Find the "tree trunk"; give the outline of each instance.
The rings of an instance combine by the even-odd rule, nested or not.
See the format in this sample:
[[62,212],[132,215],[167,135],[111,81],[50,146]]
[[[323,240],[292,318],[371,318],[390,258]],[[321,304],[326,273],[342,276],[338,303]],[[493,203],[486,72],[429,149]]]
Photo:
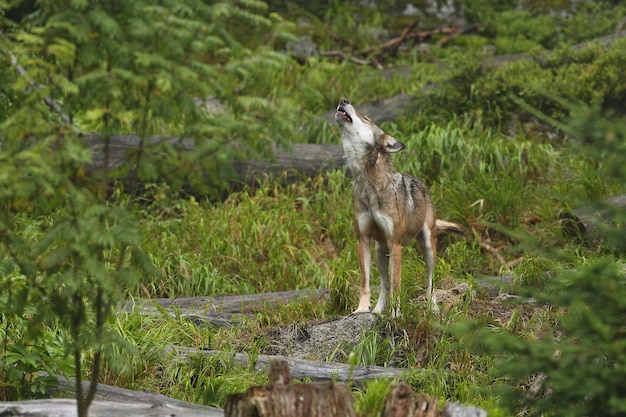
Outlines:
[[227,397],[224,413],[224,417],[356,417],[353,405],[353,400],[348,385],[343,383],[323,382],[293,385],[289,385],[290,377],[288,365],[284,362],[270,362],[270,384],[266,387],[251,387],[247,392],[240,394],[232,394]]

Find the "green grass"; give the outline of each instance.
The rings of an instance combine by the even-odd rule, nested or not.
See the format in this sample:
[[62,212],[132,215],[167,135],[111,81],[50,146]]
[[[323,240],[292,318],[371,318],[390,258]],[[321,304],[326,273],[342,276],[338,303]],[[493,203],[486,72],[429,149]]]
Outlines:
[[[434,48],[428,53],[412,51],[394,57],[393,65],[412,65],[407,77],[390,77],[375,68],[315,56],[303,64],[287,60],[273,68],[249,68],[257,74],[241,85],[241,94],[268,98],[279,115],[267,123],[293,127],[294,137],[267,140],[340,144],[337,127],[319,120],[319,115],[333,109],[340,97],[349,97],[358,109],[360,103],[405,92],[420,96],[420,108],[381,126],[408,147],[393,159],[400,170],[425,179],[440,218],[461,223],[467,231],[465,238],[445,238],[437,263],[435,288],[450,288],[466,282],[470,289],[464,301],[442,307],[442,316],[434,315],[419,298],[424,295],[425,267],[414,245],[404,249],[402,319],[388,322],[380,332],[364,334],[359,343],[346,354],[328,356],[361,365],[400,366],[407,369],[405,379],[417,392],[484,407],[491,416],[505,415],[492,386],[506,382],[493,379],[494,357],[468,352],[464,338],[448,330],[469,317],[495,333],[508,332],[532,341],[553,333],[562,311],[535,310],[523,305],[505,305],[500,311],[475,287],[478,277],[514,274],[518,289],[541,288],[559,271],[580,268],[594,259],[613,252],[601,244],[585,245],[564,235],[558,220],[562,211],[625,192],[625,185],[606,176],[602,162],[595,161],[559,136],[552,138],[536,127],[527,129],[528,115],[519,119],[513,132],[505,127],[511,115],[521,112],[509,93],[543,105],[546,91],[567,92],[588,102],[607,96],[618,103],[622,93],[605,80],[620,80],[625,41],[605,52],[596,49],[573,52],[560,44],[545,68],[533,61],[518,61],[490,71],[482,66],[483,47],[493,43],[500,52],[544,52],[555,28],[544,26],[551,18],[532,19],[531,15],[507,11],[499,24],[491,23],[482,34],[456,38],[461,48]],[[304,301],[257,313],[231,328],[201,327],[164,313],[154,318],[133,312],[118,315],[111,324],[124,343],[109,350],[101,381],[129,388],[148,389],[188,401],[223,407],[227,395],[267,381],[265,373],[242,367],[232,360],[232,352],[246,352],[252,358],[268,346],[267,329],[322,320],[347,314],[356,307],[359,275],[352,212],[351,181],[342,169],[285,186],[274,179],[229,195],[225,201],[212,202],[180,197],[162,185],[151,186],[133,210],[144,234],[142,246],[159,273],[142,277],[140,284],[125,289],[129,298],[184,297],[258,293],[287,290],[329,288],[330,302]],[[623,5],[614,13],[603,13],[598,24],[589,23],[583,13],[558,30],[577,41],[604,34],[624,17]],[[393,380],[377,379],[352,387],[360,416],[378,415]],[[374,12],[358,25],[345,8],[314,24],[316,37],[351,26],[364,34],[383,17]],[[217,357],[196,356],[186,363],[162,352],[169,344],[224,351]],[[22,213],[24,237],[35,242],[46,221]],[[21,338],[20,327],[13,322],[0,328],[4,340]],[[488,242],[506,261],[521,260],[509,268],[483,249],[480,242]],[[440,88],[423,95],[423,88],[430,83],[440,83]],[[338,48],[362,48],[343,39]],[[65,370],[71,367],[66,358],[55,365]],[[45,328],[53,345],[57,330]],[[337,46],[337,40],[324,39],[320,45]],[[42,352],[52,363],[56,352]],[[379,273],[373,270],[373,285],[378,284]],[[519,41],[518,27],[528,36]],[[543,31],[530,30],[541,23]]]
[[[401,321],[389,323],[381,334],[367,333],[345,359],[355,364],[407,367],[406,380],[417,390],[443,399],[484,406],[498,415],[500,411],[490,389],[476,390],[493,384],[490,368],[494,359],[468,353],[459,338],[444,330],[465,318],[476,318],[495,331],[513,332],[531,340],[549,331],[559,318],[555,313],[543,311],[532,314],[522,307],[510,307],[503,316],[492,310],[475,286],[475,278],[513,272],[520,287],[542,287],[551,272],[578,267],[605,249],[601,247],[585,247],[563,236],[557,222],[560,211],[578,202],[623,192],[620,185],[600,181],[601,175],[592,162],[564,146],[559,148],[481,129],[469,129],[461,125],[431,126],[424,132],[412,132],[409,121],[385,126],[396,137],[405,138],[407,149],[395,162],[403,170],[423,177],[431,184],[434,202],[441,217],[462,223],[470,232],[465,239],[452,238],[439,255],[435,287],[446,289],[465,281],[472,288],[463,302],[445,307],[441,319],[431,313],[424,304],[416,301],[424,292],[425,267],[414,246],[405,248],[403,279],[403,315]],[[284,187],[270,180],[258,187],[235,193],[221,203],[200,202],[193,199],[166,199],[136,208],[145,234],[144,248],[162,274],[144,279],[140,288],[127,289],[135,297],[163,297],[255,293],[296,289],[331,288],[331,302],[298,302],[254,315],[234,328],[197,328],[187,322],[167,316],[148,318],[131,314],[119,317],[116,326],[133,348],[120,373],[106,372],[105,381],[131,387],[146,387],[179,398],[223,407],[226,395],[266,381],[266,375],[229,363],[228,352],[260,352],[267,344],[263,329],[324,319],[351,311],[356,304],[358,274],[352,218],[350,181],[341,170]],[[354,388],[359,415],[374,415],[379,411],[391,381],[375,380]],[[154,353],[166,344],[225,350],[226,354],[218,359],[197,358],[186,364],[167,360]],[[524,258],[509,270],[482,249],[477,238],[488,240],[507,259]],[[373,271],[373,283],[377,285],[378,273]]]
[[[462,223],[469,231],[465,239],[451,238],[439,255],[435,287],[448,289],[464,281],[472,288],[464,302],[446,307],[441,319],[433,315],[424,304],[416,301],[424,292],[425,267],[414,246],[405,248],[403,279],[403,319],[387,325],[383,332],[366,334],[345,359],[355,364],[407,367],[406,379],[416,391],[463,403],[484,404],[497,412],[496,399],[487,391],[474,388],[492,386],[491,359],[466,352],[461,341],[444,330],[465,318],[479,319],[494,330],[517,333],[530,340],[550,329],[558,318],[547,310],[532,315],[522,308],[510,307],[504,316],[492,311],[475,288],[475,277],[514,273],[519,287],[541,287],[554,271],[578,267],[605,249],[599,247],[584,247],[563,235],[557,222],[559,212],[577,204],[624,191],[621,185],[605,181],[593,163],[566,146],[557,147],[521,137],[514,138],[483,128],[469,128],[455,122],[418,131],[408,119],[383,127],[408,145],[405,152],[394,159],[401,170],[424,178],[429,184],[440,217]],[[197,328],[183,321],[165,316],[150,319],[132,314],[118,318],[117,326],[137,353],[124,362],[122,373],[109,372],[105,380],[120,385],[149,388],[184,399],[223,407],[226,393],[245,390],[250,385],[263,383],[265,376],[227,361],[227,355],[218,361],[198,358],[186,364],[164,361],[154,350],[167,344],[246,352],[260,352],[266,345],[264,328],[318,320],[350,312],[356,304],[358,273],[352,218],[350,181],[342,170],[283,187],[270,179],[258,187],[231,194],[224,202],[214,203],[164,197],[150,205],[138,206],[136,212],[145,234],[143,247],[162,274],[144,278],[140,287],[127,289],[135,297],[165,297],[255,293],[299,289],[330,288],[331,302],[300,302],[255,315],[232,329]],[[376,380],[354,389],[357,407],[362,416],[375,414],[391,381]],[[524,258],[510,269],[482,249],[479,240],[487,240],[508,260]],[[378,271],[373,270],[373,283],[377,285]]]

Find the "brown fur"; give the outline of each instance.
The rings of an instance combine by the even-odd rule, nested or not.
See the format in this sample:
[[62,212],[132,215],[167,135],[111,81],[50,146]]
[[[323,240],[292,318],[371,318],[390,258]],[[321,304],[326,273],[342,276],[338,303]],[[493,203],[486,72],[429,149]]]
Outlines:
[[[415,177],[399,173],[391,161],[390,153],[401,151],[406,146],[386,133],[368,118],[358,113],[347,99],[342,99],[338,106],[335,118],[339,127],[348,165],[354,177],[354,216],[358,242],[357,249],[361,276],[359,305],[355,312],[365,312],[370,310],[370,290],[371,238],[376,242],[376,261],[381,277],[381,293],[373,312],[381,313],[385,310],[388,296],[393,300],[393,316],[399,315],[399,296],[402,267],[402,247],[417,238],[426,263],[428,277],[427,298],[432,299],[432,283],[436,254],[435,236],[437,227],[434,208],[425,185]],[[458,225],[443,222],[452,230]]]

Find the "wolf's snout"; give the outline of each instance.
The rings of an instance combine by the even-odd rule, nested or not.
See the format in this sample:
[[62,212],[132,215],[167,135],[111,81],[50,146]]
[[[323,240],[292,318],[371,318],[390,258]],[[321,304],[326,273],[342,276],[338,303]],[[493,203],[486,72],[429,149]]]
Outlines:
[[347,110],[345,106],[349,106],[350,102],[346,98],[342,98],[344,99],[341,99],[338,106],[337,107],[337,111],[335,115],[335,119],[338,123],[342,123],[346,122],[351,123],[352,119]]

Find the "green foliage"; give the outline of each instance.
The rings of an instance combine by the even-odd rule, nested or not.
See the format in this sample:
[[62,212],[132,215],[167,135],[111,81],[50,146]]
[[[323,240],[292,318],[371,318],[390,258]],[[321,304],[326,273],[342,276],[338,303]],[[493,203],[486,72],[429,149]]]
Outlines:
[[[547,332],[532,332],[524,336],[514,332],[498,331],[474,325],[472,330],[458,333],[467,335],[475,331],[477,336],[472,337],[478,351],[496,355],[498,359],[494,367],[494,377],[501,381],[498,391],[502,394],[503,402],[518,413],[522,410],[531,415],[596,416],[617,416],[626,413],[626,403],[623,399],[624,383],[626,375],[625,339],[622,319],[626,311],[626,290],[623,265],[610,256],[594,261],[577,271],[564,272],[547,282],[545,291],[528,291],[534,298],[560,313],[558,325]],[[580,151],[605,160],[601,173],[619,180],[625,179],[623,144],[626,137],[624,129],[626,125],[622,119],[607,120],[598,108],[570,106],[576,114],[565,127],[568,131],[579,134],[581,139]],[[608,244],[622,250],[626,245],[621,225],[626,217],[624,208],[614,208],[604,220],[609,222],[605,227]]]
[[145,241],[144,250],[151,254],[155,264],[168,279],[163,281],[158,275],[141,283],[156,297],[180,295],[211,295],[276,291],[303,288],[327,287],[330,263],[337,250],[343,248],[348,237],[344,227],[352,220],[346,206],[338,191],[348,189],[348,183],[343,175],[336,173],[327,178],[320,177],[285,187],[267,182],[257,189],[232,194],[224,203],[212,205],[198,203],[194,200],[179,203],[173,207],[167,203],[168,211],[161,216],[147,217],[143,229],[150,238]]
[[454,54],[450,56],[451,66],[441,77],[443,87],[430,93],[430,104],[422,110],[428,118],[449,118],[451,114],[485,126],[500,125],[505,132],[524,128],[527,122],[533,119],[521,111],[515,99],[520,99],[547,115],[561,121],[570,115],[567,108],[555,101],[546,99],[546,95],[559,96],[588,103],[597,102],[606,109],[615,107],[624,97],[624,87],[619,77],[624,64],[626,41],[618,40],[608,49],[592,45],[574,50],[565,46],[560,47],[550,54],[530,48],[524,48],[529,58],[485,66],[485,54]]
[[365,382],[364,388],[359,388],[353,389],[353,395],[355,399],[355,410],[359,416],[368,417],[379,416],[384,406],[386,398],[390,391],[393,381],[388,379],[380,378]]
[[481,35],[492,39],[496,46],[499,54],[507,54],[523,52],[540,46],[546,49],[551,49],[561,42],[572,44],[612,33],[623,18],[626,10],[622,5],[612,4],[608,1],[603,1],[584,3],[558,0],[554,1],[535,1],[501,0],[497,1],[479,0],[463,0],[462,4],[466,19],[471,23],[482,23],[486,25],[481,31]]
[[532,415],[558,414],[565,416],[622,416],[626,408],[623,398],[626,365],[623,352],[626,346],[621,318],[626,311],[623,271],[613,260],[607,258],[596,262],[578,272],[564,274],[548,283],[547,292],[533,295],[553,308],[563,311],[558,328],[552,334],[536,335],[530,340],[508,332],[494,332],[486,328],[474,329],[478,334],[478,350],[500,356],[493,368],[494,377],[501,381],[498,391],[502,396],[503,403],[518,411],[524,409]]
[[[23,372],[30,374],[36,369],[45,369],[50,377],[34,377],[37,383],[36,390],[44,392],[43,383],[52,381],[58,372],[68,373],[66,354],[73,358],[74,375],[79,381],[82,376],[83,354],[93,355],[94,385],[97,381],[99,363],[104,351],[118,339],[108,332],[106,325],[110,311],[122,294],[122,289],[137,280],[137,268],[143,260],[138,246],[142,236],[129,213],[121,207],[99,202],[97,196],[84,186],[81,173],[85,153],[75,142],[77,137],[66,132],[67,137],[60,139],[43,129],[63,131],[58,125],[41,120],[40,140],[34,139],[25,141],[14,125],[20,117],[16,115],[5,121],[5,146],[0,157],[3,170],[2,183],[0,226],[2,235],[0,250],[7,272],[0,277],[2,286],[9,296],[2,303],[4,319],[12,319],[12,328],[6,328],[2,364],[7,367],[9,363],[18,365],[15,370],[7,373],[7,384],[19,387],[24,377]],[[78,392],[79,415],[86,415],[86,408],[91,400],[94,387],[86,393]],[[67,333],[44,330],[53,326],[67,329]],[[43,349],[32,349],[31,344],[41,345]]]
[[182,365],[171,378],[169,382],[172,384],[172,393],[180,392],[191,393],[186,399],[189,401],[202,403],[223,408],[228,394],[247,391],[253,385],[267,385],[269,381],[267,374],[254,372],[235,363],[231,354],[225,353],[215,356],[206,356],[200,355],[192,357],[188,364]]
[[[46,387],[57,385],[56,374],[70,375],[73,363],[65,358],[66,344],[67,335],[61,334],[55,330],[55,323],[31,325],[29,318],[37,312],[37,306],[30,303],[24,308],[20,308],[25,301],[26,291],[28,284],[25,276],[20,274],[6,259],[2,266],[2,295],[0,299],[1,322],[0,333],[1,340],[0,355],[2,359],[0,374],[0,398],[4,401],[9,401],[27,398],[35,398],[44,394]],[[38,373],[42,371],[47,374]]]
[[[27,76],[11,77],[15,94],[9,94],[16,118],[19,111],[25,111],[27,102],[49,114],[41,99],[46,96],[60,104],[60,111],[83,131],[95,130],[103,133],[106,147],[109,135],[120,133],[140,134],[141,144],[122,171],[136,180],[147,181],[165,177],[177,188],[185,181],[218,195],[232,173],[230,160],[265,152],[270,143],[282,142],[293,135],[293,127],[285,117],[291,112],[282,111],[290,102],[277,97],[266,98],[254,89],[256,82],[263,83],[267,68],[282,69],[286,58],[262,45],[253,50],[240,39],[257,39],[257,35],[269,30],[276,39],[283,36],[282,24],[257,13],[265,4],[256,1],[243,3],[221,2],[172,1],[157,5],[149,0],[129,3],[103,2],[96,3],[44,2],[38,14],[3,39],[3,50],[16,58],[18,64],[26,69]],[[171,145],[161,144],[155,149],[147,136],[173,134],[193,138],[197,151],[180,158]],[[198,103],[213,97],[224,103],[224,110],[207,111]],[[249,28],[253,32],[232,36],[230,26]],[[34,96],[26,86],[34,83],[42,86]],[[207,178],[197,176],[203,171],[207,173]],[[247,144],[244,149],[237,142]]]
[[[284,186],[277,177],[213,203],[179,195],[183,183],[212,197],[223,196],[236,159],[268,156],[268,145],[302,141],[339,144],[337,128],[319,117],[346,95],[357,104],[405,92],[419,97],[419,107],[383,127],[408,145],[394,160],[401,170],[422,177],[429,184],[439,217],[464,224],[467,239],[441,238],[435,288],[449,288],[463,282],[470,286],[463,300],[441,304],[441,315],[433,315],[422,302],[425,268],[414,246],[404,249],[403,319],[380,332],[365,333],[351,355],[330,355],[357,364],[397,365],[410,369],[405,377],[416,391],[486,407],[492,415],[504,415],[504,400],[497,403],[495,391],[477,392],[476,386],[506,385],[517,399],[529,399],[530,410],[562,415],[549,404],[590,416],[590,403],[606,414],[623,412],[618,394],[623,388],[623,336],[617,320],[622,314],[620,270],[609,261],[593,262],[600,256],[622,257],[625,244],[620,228],[606,227],[607,244],[583,246],[564,237],[558,219],[562,210],[624,192],[624,127],[618,107],[624,100],[624,40],[605,47],[570,48],[575,43],[612,32],[624,17],[624,6],[603,2],[577,5],[564,20],[560,14],[571,2],[536,2],[463,0],[466,18],[485,23],[475,35],[455,37],[454,47],[419,49],[408,43],[382,64],[412,66],[399,75],[318,55],[297,62],[282,52],[297,34],[312,37],[320,50],[342,50],[350,55],[381,43],[410,23],[394,14],[349,2],[311,3],[302,9],[287,4],[288,19],[258,1],[141,1],[127,2],[36,1],[36,12],[13,18],[13,5],[28,7],[27,1],[1,5],[2,19],[0,82],[0,357],[3,400],[30,398],[43,392],[54,379],[36,373],[76,375],[136,389],[149,389],[190,401],[223,406],[226,395],[267,381],[265,375],[235,364],[232,351],[247,351],[251,358],[269,348],[267,327],[293,325],[349,312],[355,307],[358,281],[349,181],[341,170]],[[295,302],[275,310],[267,308],[229,328],[201,327],[161,309],[158,317],[148,317],[136,312],[107,316],[115,304],[127,297],[173,297],[260,292],[323,287],[330,289],[330,301]],[[131,132],[141,137],[140,146],[116,172],[85,172],[92,159],[81,132],[102,131],[105,151],[111,135]],[[493,302],[475,287],[479,278],[513,273],[517,288],[546,288],[552,309]],[[378,415],[391,381],[377,379],[355,390],[359,414]],[[467,317],[475,317],[485,334],[485,350],[471,354],[454,346],[467,343],[465,336],[442,330]],[[172,345],[229,351],[215,358],[199,356],[184,364],[162,353]],[[173,144],[154,144],[147,138],[156,135],[187,137],[196,144],[197,153],[179,153]],[[552,397],[525,397],[530,370],[548,375],[542,386]],[[502,63],[488,60],[492,52],[526,54],[529,58]],[[590,382],[612,381],[615,391],[577,383],[578,371]],[[537,127],[535,108],[560,128]],[[567,268],[584,271],[556,281],[554,274]],[[506,260],[520,260],[508,266],[485,249],[485,241]],[[562,137],[564,132],[590,146],[578,149]],[[594,106],[579,108],[555,98],[563,96]],[[609,212],[614,225],[625,224],[623,211]],[[207,111],[200,105],[217,99],[220,108]],[[110,186],[119,175],[130,179]],[[505,371],[495,380],[494,368]]]

